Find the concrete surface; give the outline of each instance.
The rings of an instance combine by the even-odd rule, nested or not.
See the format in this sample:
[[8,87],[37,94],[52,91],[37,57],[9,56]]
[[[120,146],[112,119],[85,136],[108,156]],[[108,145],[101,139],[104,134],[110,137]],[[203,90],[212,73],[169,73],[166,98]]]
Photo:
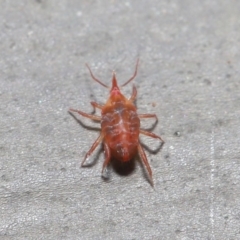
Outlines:
[[[31,0],[15,1],[1,0],[0,5],[0,98],[1,104],[0,135],[0,239],[185,239],[240,239],[240,123],[240,82],[239,78],[240,60],[240,2],[232,0],[174,1],[127,1]],[[88,168],[79,168],[84,155],[98,135],[98,124],[79,117],[82,123],[95,129],[88,129],[77,122],[67,111],[70,106],[92,113],[91,101],[105,102],[109,92],[92,80],[84,64],[88,62],[96,76],[106,84],[110,84],[112,68],[116,70],[118,79],[121,84],[132,75],[138,55],[140,59],[139,71],[135,83],[138,89],[137,105],[140,113],[156,113],[160,119],[153,131],[165,140],[166,144],[156,153],[146,152],[153,171],[155,190],[150,186],[145,171],[140,162],[136,161],[130,174],[119,174],[117,169],[109,168],[109,181],[104,181],[101,177],[103,154],[99,149],[93,156],[94,165]],[[143,136],[141,141],[152,150],[159,149],[159,142]],[[122,90],[129,97],[132,83]],[[145,120],[143,126],[152,126],[154,122]]]

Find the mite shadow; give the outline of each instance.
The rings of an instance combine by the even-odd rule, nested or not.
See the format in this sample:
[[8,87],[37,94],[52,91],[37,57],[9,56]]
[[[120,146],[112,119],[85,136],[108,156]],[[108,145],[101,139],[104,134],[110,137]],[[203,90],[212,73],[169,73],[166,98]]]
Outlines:
[[157,125],[158,123],[158,119],[157,119],[148,127],[139,127],[142,129],[148,131],[153,131]]
[[111,162],[111,166],[115,172],[119,175],[123,176],[127,176],[133,173],[135,169],[135,159],[131,159],[130,161],[124,162],[118,160],[113,158]]
[[143,147],[143,148],[149,152],[151,154],[156,155],[162,148],[165,142],[161,142],[159,139],[160,143],[157,147],[158,148],[153,149],[149,147],[149,146],[144,143],[140,141],[140,143]]

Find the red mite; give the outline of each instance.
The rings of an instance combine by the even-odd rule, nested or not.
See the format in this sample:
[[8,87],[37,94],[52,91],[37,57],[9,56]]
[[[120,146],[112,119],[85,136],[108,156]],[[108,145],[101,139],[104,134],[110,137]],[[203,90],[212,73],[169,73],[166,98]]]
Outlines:
[[[94,76],[89,66],[86,64],[92,78],[97,82],[103,86],[110,89],[110,95],[105,105],[101,105],[95,102],[91,102],[92,106],[101,110],[101,116],[98,116],[86,113],[79,110],[69,109],[70,112],[75,112],[87,118],[101,122],[101,133],[85,156],[85,157],[81,165],[82,167],[87,159],[101,142],[103,142],[105,155],[105,160],[103,164],[102,173],[109,163],[112,157],[119,161],[126,162],[131,160],[138,152],[148,172],[151,184],[153,187],[152,171],[143,148],[141,145],[139,138],[139,133],[153,138],[157,138],[161,140],[163,145],[164,142],[161,137],[153,133],[140,129],[140,119],[145,118],[155,118],[157,121],[157,116],[154,114],[138,114],[136,107],[134,104],[137,94],[137,89],[133,84],[132,94],[129,99],[122,95],[118,86],[115,72],[113,72],[112,81],[112,87],[110,88]],[[120,87],[125,86],[135,78],[137,74],[139,59],[136,64],[135,71],[132,77]]]

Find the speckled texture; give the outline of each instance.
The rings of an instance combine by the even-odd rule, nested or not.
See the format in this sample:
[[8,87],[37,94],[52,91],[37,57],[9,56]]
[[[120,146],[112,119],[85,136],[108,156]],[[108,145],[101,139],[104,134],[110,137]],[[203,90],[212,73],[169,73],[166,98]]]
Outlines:
[[[240,2],[231,0],[177,1],[127,1],[31,0],[15,1],[5,0],[0,3],[1,28],[0,37],[0,204],[0,239],[165,239],[240,239],[240,152],[239,148],[240,128],[240,82],[239,78],[240,60]],[[90,130],[79,124],[67,111],[70,106],[91,113],[90,101],[105,102],[109,92],[92,80],[84,65],[87,61],[96,75],[106,84],[110,83],[112,69],[116,69],[118,81],[123,84],[132,74],[138,55],[140,59],[139,71],[135,83],[138,89],[137,105],[140,113],[156,113],[160,119],[153,131],[165,140],[166,144],[154,154],[147,152],[152,169],[155,189],[151,188],[144,169],[137,161],[130,175],[120,175],[116,169],[109,167],[109,182],[101,178],[103,155],[99,149],[93,156],[94,165],[89,168],[80,168],[80,163],[92,143],[96,139],[98,124],[79,117],[83,124],[95,128]],[[153,151],[159,148],[159,142],[143,136],[142,141]],[[124,94],[130,96],[131,84],[123,89]],[[144,120],[143,127],[152,126],[154,122]]]

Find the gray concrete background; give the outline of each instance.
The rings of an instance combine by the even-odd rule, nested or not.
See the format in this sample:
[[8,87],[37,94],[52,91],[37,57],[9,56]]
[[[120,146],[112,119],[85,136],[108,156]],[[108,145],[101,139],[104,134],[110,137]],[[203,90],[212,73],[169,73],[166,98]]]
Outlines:
[[[1,0],[0,5],[1,26],[0,39],[0,160],[0,239],[240,239],[240,152],[239,148],[240,128],[240,82],[239,78],[240,60],[240,2],[231,0],[177,1],[127,1],[31,0],[15,1]],[[161,136],[167,142],[157,154],[147,153],[153,172],[155,189],[151,188],[142,165],[137,160],[132,173],[124,177],[113,168],[109,168],[109,181],[105,181],[100,177],[104,154],[98,151],[92,156],[96,163],[90,168],[79,168],[84,155],[98,135],[97,131],[85,128],[66,112],[71,107],[92,113],[91,101],[105,102],[109,92],[92,80],[84,64],[89,63],[96,76],[107,84],[111,83],[111,70],[116,69],[118,80],[121,84],[132,75],[138,55],[140,59],[139,71],[135,83],[138,89],[138,113],[156,113],[160,119],[153,131]],[[154,151],[158,148],[159,142],[143,136],[142,142]],[[99,127],[96,123],[79,117],[83,123],[91,127]],[[129,97],[132,83],[122,90]],[[143,126],[152,126],[154,122],[143,120]]]

